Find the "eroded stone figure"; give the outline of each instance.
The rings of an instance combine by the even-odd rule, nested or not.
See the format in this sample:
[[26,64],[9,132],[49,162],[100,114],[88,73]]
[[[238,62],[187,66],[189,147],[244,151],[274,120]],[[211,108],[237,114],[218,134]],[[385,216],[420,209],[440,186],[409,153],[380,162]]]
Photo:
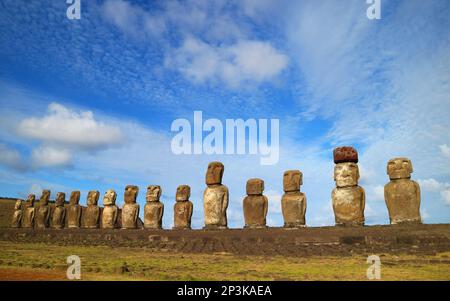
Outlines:
[[11,227],[14,228],[20,228],[21,224],[22,216],[22,201],[20,200],[16,200],[14,208],[13,217],[12,216]]
[[332,203],[335,216],[335,221],[336,225],[349,226],[359,226],[364,225],[365,193],[364,189],[358,185],[359,176],[359,169],[357,164],[358,158],[356,150],[351,147],[342,147],[334,149],[334,160],[336,164],[334,170],[334,179],[336,183],[336,187],[332,192]]
[[65,193],[61,192],[58,192],[57,195],[55,202],[55,207],[52,214],[52,228],[58,229],[62,229],[65,225],[66,209],[64,206],[65,200]]
[[122,229],[137,229],[137,223],[140,207],[136,202],[139,190],[138,186],[131,185],[127,185],[125,189],[124,198],[125,203],[123,207],[121,212],[122,216]]
[[204,192],[203,198],[204,200],[205,229],[222,229],[227,228],[227,213],[226,215],[229,199],[229,195],[228,188],[224,185],[221,184],[224,171],[224,165],[220,162],[211,162],[208,166],[205,179],[207,186]]
[[29,196],[28,194],[27,200],[26,200],[23,212],[22,222],[21,224],[23,228],[33,228],[35,223],[35,209],[34,204],[35,200],[35,196],[34,194],[30,194]]
[[107,229],[112,229],[116,228],[117,225],[118,209],[115,203],[117,195],[115,191],[111,189],[105,193],[103,200],[103,204],[104,206],[102,214],[102,228]]
[[388,209],[390,221],[391,224],[414,223],[421,223],[420,206],[421,198],[420,191],[420,187],[418,183],[410,179],[413,169],[411,161],[406,158],[395,158],[388,161],[387,168],[387,174],[389,175],[390,181],[384,188],[385,201]]
[[50,194],[50,190],[43,190],[39,203],[39,206],[36,213],[36,227],[39,229],[44,229],[49,227],[51,209],[48,203],[49,201]]
[[83,214],[83,224],[84,228],[88,228],[92,229],[99,228],[100,222],[100,213],[101,215],[100,207],[96,204],[98,204],[99,197],[100,195],[99,191],[89,191],[87,198],[87,207],[84,213]]
[[300,192],[300,188],[303,183],[303,176],[300,170],[289,170],[284,173],[283,180],[283,184],[284,194],[281,199],[282,211],[284,222],[284,228],[290,228],[305,227],[305,217],[307,205],[306,201],[306,197],[304,193]]
[[190,187],[187,185],[181,185],[177,188],[176,197],[176,202],[174,206],[174,225],[173,229],[191,229],[191,219],[193,211],[193,205],[191,201],[189,201],[190,193]]
[[70,196],[69,203],[67,210],[68,229],[69,228],[80,228],[81,224],[81,220],[82,208],[79,204],[80,196],[80,191],[72,191]]
[[146,204],[144,210],[144,227],[150,229],[162,229],[162,219],[164,212],[164,203],[160,202],[160,198],[162,191],[160,186],[156,185],[151,185],[147,187],[146,200]]
[[268,208],[268,201],[267,197],[263,195],[264,187],[264,181],[260,179],[256,178],[247,181],[246,187],[247,197],[245,197],[243,201],[243,205],[245,224],[245,228],[262,228],[266,227],[266,219]]

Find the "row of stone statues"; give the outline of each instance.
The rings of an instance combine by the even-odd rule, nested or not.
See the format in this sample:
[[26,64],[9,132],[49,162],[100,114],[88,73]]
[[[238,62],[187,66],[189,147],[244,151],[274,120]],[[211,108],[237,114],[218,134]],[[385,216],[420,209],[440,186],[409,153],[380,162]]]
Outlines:
[[[103,197],[103,208],[98,207],[99,191],[89,191],[87,198],[87,208],[79,205],[80,191],[71,192],[69,205],[65,206],[65,193],[58,192],[54,208],[49,205],[50,190],[43,190],[38,209],[34,207],[35,195],[29,195],[23,207],[19,199],[16,203],[12,221],[12,227],[36,228],[43,229],[51,227],[56,229],[67,228],[97,228],[112,229],[116,228],[131,229],[142,228],[161,229],[164,210],[164,204],[160,202],[161,186],[151,185],[147,188],[143,226],[139,222],[140,206],[136,202],[139,190],[138,186],[129,185],[125,188],[123,209],[119,209],[115,204],[117,196],[115,190],[108,190]],[[359,173],[357,151],[351,147],[337,147],[333,153],[335,166],[334,175],[336,186],[331,195],[336,225],[350,225],[359,226],[364,225],[365,191],[358,185]],[[413,170],[411,161],[405,158],[395,158],[388,161],[387,172],[391,181],[385,185],[385,199],[389,214],[391,224],[408,223],[421,223],[420,210],[420,189],[418,184],[410,179]],[[208,166],[205,180],[207,187],[204,192],[203,199],[205,219],[205,229],[227,229],[227,210],[229,199],[228,188],[222,184],[224,165],[219,162],[211,162]],[[289,228],[305,227],[306,195],[299,190],[303,182],[303,175],[298,169],[284,172],[283,181],[284,194],[281,200],[282,213],[284,220],[284,227]],[[245,228],[265,228],[268,209],[268,199],[263,194],[265,181],[255,178],[247,181],[246,190],[247,195],[243,201]],[[193,205],[190,199],[190,186],[182,185],[177,188],[174,209],[174,229],[190,229]]]

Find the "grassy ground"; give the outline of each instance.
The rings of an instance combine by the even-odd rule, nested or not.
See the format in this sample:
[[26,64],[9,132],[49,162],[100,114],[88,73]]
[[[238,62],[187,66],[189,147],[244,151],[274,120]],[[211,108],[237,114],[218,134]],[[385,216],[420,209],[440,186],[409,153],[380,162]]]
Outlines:
[[[125,248],[95,247],[52,246],[41,244],[23,244],[0,242],[0,280],[63,280],[67,269],[66,258],[70,255],[78,255],[81,259],[82,280],[89,280],[367,280],[366,273],[368,266],[365,256],[341,257],[310,257],[306,258],[290,257],[237,256],[228,254],[179,254],[157,253],[145,249]],[[450,252],[431,256],[420,256],[402,255],[398,256],[379,254],[382,262],[381,273],[382,280],[450,280]]]

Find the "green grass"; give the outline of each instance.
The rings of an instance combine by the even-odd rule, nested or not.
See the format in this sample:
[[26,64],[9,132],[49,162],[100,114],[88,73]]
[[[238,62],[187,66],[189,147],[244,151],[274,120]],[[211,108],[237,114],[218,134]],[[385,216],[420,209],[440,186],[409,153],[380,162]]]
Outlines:
[[[68,255],[77,255],[81,258],[83,280],[367,280],[366,275],[367,265],[365,256],[341,257],[310,257],[306,258],[274,256],[237,256],[229,254],[184,254],[158,253],[142,248],[114,248],[103,246],[87,247],[59,246],[40,244],[32,244],[0,242],[0,270],[4,273],[41,271],[65,275],[67,266],[66,259]],[[398,256],[378,254],[381,258],[382,266],[381,270],[382,280],[450,280],[450,252],[429,256],[398,255]]]

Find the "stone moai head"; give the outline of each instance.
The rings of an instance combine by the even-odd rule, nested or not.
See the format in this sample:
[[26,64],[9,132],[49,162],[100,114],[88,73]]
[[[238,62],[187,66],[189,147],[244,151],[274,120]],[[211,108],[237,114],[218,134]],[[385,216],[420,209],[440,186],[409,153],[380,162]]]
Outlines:
[[160,186],[156,185],[149,185],[147,188],[146,201],[149,202],[158,202],[160,198],[162,191]]
[[358,182],[360,176],[359,173],[359,169],[357,164],[352,162],[345,162],[343,163],[339,163],[335,165],[334,172],[334,178],[337,187],[344,187],[355,186],[359,183]]
[[63,192],[58,192],[56,197],[55,204],[57,206],[64,206],[65,200],[65,193]]
[[51,194],[50,190],[43,190],[42,194],[40,198],[40,206],[44,206],[47,205],[50,197],[50,192]]
[[247,195],[262,195],[262,194],[264,190],[264,182],[263,180],[258,178],[253,178],[255,179],[249,179],[247,182],[246,187],[246,191]]
[[127,185],[125,189],[124,198],[124,202],[127,204],[131,204],[136,203],[136,201],[138,194],[139,190],[138,186],[131,185]]
[[190,197],[190,186],[186,185],[179,185],[176,192],[176,201],[188,201]]
[[35,195],[33,194],[29,194],[27,198],[26,202],[28,206],[29,207],[33,207],[34,205],[35,199]]
[[18,199],[19,200],[16,200],[14,208],[14,210],[20,210],[22,205],[22,201]]
[[79,204],[80,196],[80,191],[72,191],[70,197],[69,203],[72,205],[77,205]]
[[116,192],[112,189],[111,189],[107,191],[104,196],[103,201],[104,206],[110,206],[115,205],[116,198],[117,196]]
[[92,205],[96,206],[98,204],[99,196],[100,195],[99,191],[89,191],[87,198],[87,205]]
[[209,185],[214,185],[221,184],[224,171],[224,165],[220,162],[213,162],[209,163],[208,168],[206,174],[206,184]]
[[335,164],[349,162],[358,163],[358,154],[356,150],[352,147],[346,146],[342,146],[344,147],[339,147],[335,148],[333,152],[334,162]]
[[404,179],[409,179],[411,176],[412,171],[413,173],[413,168],[412,164],[410,160],[406,158],[395,158],[390,160],[389,160],[387,164],[387,175],[388,173],[390,179],[392,180],[406,178]]
[[283,188],[285,192],[298,191],[300,191],[300,187],[303,183],[303,174],[299,171],[301,170],[289,170],[284,172],[283,179]]

